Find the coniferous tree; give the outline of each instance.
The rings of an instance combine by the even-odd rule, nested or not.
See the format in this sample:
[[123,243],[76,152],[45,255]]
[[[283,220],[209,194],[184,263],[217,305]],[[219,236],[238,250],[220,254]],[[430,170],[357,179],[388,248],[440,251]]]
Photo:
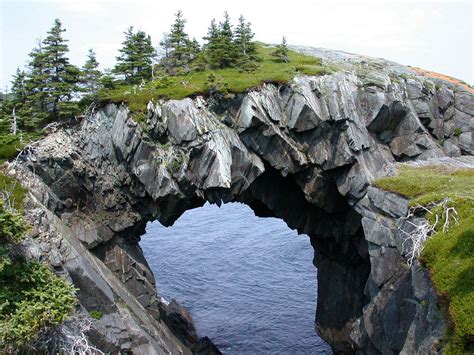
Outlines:
[[29,54],[31,59],[29,63],[27,77],[25,84],[27,94],[27,98],[25,108],[28,112],[29,118],[30,127],[39,127],[48,120],[49,116],[48,109],[48,92],[47,87],[48,75],[46,72],[46,68],[45,55],[41,41],[38,41],[38,45]]
[[9,109],[9,105],[8,94],[3,92],[0,88],[0,135],[4,135],[10,133],[10,127],[9,116],[10,112]]
[[271,55],[275,57],[280,61],[287,63],[289,62],[289,51],[285,37],[283,37],[282,40],[281,44],[277,45],[274,52]]
[[11,91],[12,96],[15,101],[21,104],[25,104],[27,95],[26,84],[26,73],[18,68],[17,67],[16,73],[13,77]]
[[237,52],[233,38],[232,26],[230,22],[230,17],[226,11],[224,14],[224,21],[217,26],[215,20],[213,19],[209,28],[207,36],[205,38],[208,42],[206,48],[206,53],[209,64],[212,68],[224,68],[232,66],[236,61],[236,56]]
[[15,122],[9,126],[15,128],[10,130],[16,134],[17,129],[25,129],[29,128],[28,121],[28,110],[26,104],[27,97],[26,80],[26,73],[17,68],[16,73],[13,77],[11,91],[10,95],[5,108],[7,111],[6,113],[10,115],[10,121],[12,120]]
[[113,70],[109,68],[108,68],[106,69],[105,69],[102,75],[100,80],[100,84],[103,88],[107,89],[111,89],[111,90],[116,88],[116,84],[115,79],[113,72]]
[[237,65],[241,70],[248,71],[256,69],[257,65],[257,59],[256,46],[253,41],[254,34],[251,28],[250,22],[246,22],[242,14],[239,18],[239,23],[235,31],[235,37],[234,42],[236,47],[237,55]]
[[75,94],[78,90],[79,75],[80,71],[74,66],[70,64],[66,54],[69,50],[66,42],[68,41],[62,37],[62,33],[65,32],[59,19],[56,19],[53,25],[43,43],[43,52],[44,72],[47,76],[45,84],[47,95],[46,100],[48,105],[47,110],[51,112],[53,120],[58,120],[62,117],[72,116],[78,109],[77,103],[73,100]]
[[92,99],[96,97],[98,91],[102,86],[101,80],[102,78],[102,74],[100,70],[98,70],[99,62],[97,61],[95,52],[91,49],[89,49],[86,61],[82,69],[81,82],[86,93],[87,97]]
[[231,66],[235,62],[236,56],[236,50],[235,45],[233,39],[233,35],[232,26],[230,22],[230,17],[226,11],[224,14],[224,21],[220,23],[219,29],[218,44],[218,53],[220,60],[220,67],[223,68]]
[[185,24],[186,22],[181,11],[179,11],[175,16],[175,21],[173,24],[169,33],[165,33],[163,39],[160,43],[165,55],[161,58],[160,63],[167,73],[174,74],[184,73],[190,70],[190,65],[193,60],[196,59],[200,52],[200,48],[199,44],[195,39],[191,41],[188,35],[185,31]]
[[189,44],[191,56],[191,60],[193,60],[197,58],[200,55],[201,51],[201,47],[199,43],[196,38],[193,38],[193,39]]
[[11,91],[2,95],[0,106],[0,130],[1,134],[8,134],[12,133],[15,134],[20,130],[25,128],[25,118],[28,117],[26,113],[26,99],[27,95],[25,86],[26,82],[26,73],[17,68],[16,73],[13,77]]
[[207,44],[204,45],[206,59],[211,67],[219,67],[218,49],[217,51],[218,43],[219,29],[216,23],[216,19],[212,19],[210,26],[209,26],[207,35],[203,39],[207,41]]
[[151,41],[151,37],[144,32],[140,30],[134,33],[132,25],[125,33],[125,39],[122,43],[122,48],[118,51],[122,54],[116,58],[117,63],[114,69],[115,73],[122,75],[127,83],[137,83],[144,79],[151,79],[153,59],[156,55],[156,53]]

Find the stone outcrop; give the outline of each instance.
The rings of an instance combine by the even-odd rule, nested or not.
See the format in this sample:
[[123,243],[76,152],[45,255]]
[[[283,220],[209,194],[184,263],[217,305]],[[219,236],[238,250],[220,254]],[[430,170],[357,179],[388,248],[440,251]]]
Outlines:
[[149,102],[147,122],[137,123],[125,105],[109,104],[87,116],[77,125],[54,132],[22,156],[12,170],[30,190],[26,212],[33,229],[30,241],[33,250],[78,287],[78,298],[82,312],[100,311],[104,316],[95,322],[91,338],[102,350],[113,352],[129,350],[139,353],[164,353],[217,352],[207,338],[198,340],[187,314],[175,305],[171,307],[161,300],[156,291],[154,277],[137,244],[148,221],[157,220],[169,226],[185,211],[208,202],[219,204],[232,201],[247,203],[258,216],[273,216],[283,219],[290,228],[309,235],[315,250],[315,264],[318,268],[318,290],[317,329],[336,352],[385,353],[433,352],[441,343],[444,323],[436,308],[437,300],[426,271],[416,263],[409,267],[399,230],[407,211],[407,201],[400,197],[371,187],[371,181],[393,172],[394,163],[473,154],[474,111],[472,91],[440,80],[421,78],[408,69],[389,62],[341,53],[306,49],[302,50],[321,56],[324,61],[339,65],[340,71],[320,77],[297,76],[288,86],[268,84],[229,99],[215,97]]

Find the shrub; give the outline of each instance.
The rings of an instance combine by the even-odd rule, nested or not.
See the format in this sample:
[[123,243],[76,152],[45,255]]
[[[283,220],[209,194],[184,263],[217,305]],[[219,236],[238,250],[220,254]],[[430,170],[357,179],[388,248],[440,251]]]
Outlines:
[[101,311],[95,310],[91,310],[93,311],[89,312],[90,316],[94,319],[99,320],[102,318],[103,314]]
[[21,253],[21,248],[18,248],[26,230],[26,226],[18,213],[5,207],[5,203],[0,201],[0,301],[0,352],[6,352],[21,351],[26,348],[29,343],[35,340],[42,329],[59,325],[73,312],[76,300],[73,294],[74,290],[73,286],[57,276],[41,263],[27,260]]
[[453,135],[457,137],[459,137],[462,133],[462,129],[458,127],[456,127],[453,132]]
[[4,135],[0,135],[0,160],[7,160],[15,157],[24,146],[26,144],[34,140],[42,138],[43,134],[36,132],[24,133],[21,139],[19,134],[15,135],[9,134]]
[[0,298],[4,301],[0,308],[0,344],[4,344],[6,350],[20,349],[36,339],[40,330],[49,327],[59,325],[70,316],[75,306],[76,300],[73,294],[74,288],[64,280],[55,275],[44,265],[34,261],[28,261],[22,258],[14,260],[3,257],[3,266],[0,271]]
[[0,192],[3,196],[2,195],[3,199],[8,201],[12,208],[18,211],[22,211],[23,207],[23,201],[26,191],[17,180],[0,172]]
[[11,211],[6,209],[3,201],[0,199],[0,247],[5,245],[14,243],[15,244],[19,243],[23,238],[26,228],[20,215]]
[[4,160],[13,158],[16,154],[18,154],[19,149],[21,149],[22,145],[19,140],[19,136],[9,135],[3,135],[1,136],[0,137],[0,160]]
[[169,165],[169,171],[172,173],[176,173],[181,169],[183,162],[183,158],[181,157],[175,157],[177,158],[173,159]]

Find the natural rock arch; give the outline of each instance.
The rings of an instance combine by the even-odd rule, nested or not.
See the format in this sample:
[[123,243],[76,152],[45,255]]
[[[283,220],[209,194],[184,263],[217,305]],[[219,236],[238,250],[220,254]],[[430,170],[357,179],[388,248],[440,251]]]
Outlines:
[[[369,353],[390,353],[430,349],[442,335],[443,320],[425,319],[428,312],[436,312],[436,299],[425,270],[416,265],[407,268],[397,229],[407,211],[407,200],[368,186],[375,178],[388,174],[395,161],[442,157],[447,154],[472,153],[472,128],[469,123],[473,116],[472,94],[450,84],[427,92],[419,80],[394,81],[388,73],[380,71],[376,81],[370,81],[347,71],[321,77],[298,77],[288,86],[266,85],[230,99],[200,98],[149,103],[147,121],[137,124],[126,106],[110,104],[84,118],[79,125],[55,131],[21,159],[16,173],[31,190],[26,216],[37,226],[36,242],[51,264],[70,277],[79,288],[78,299],[86,311],[101,309],[105,320],[96,322],[93,339],[106,350],[132,349],[136,351],[187,352],[194,340],[172,335],[173,327],[168,310],[157,298],[153,277],[137,243],[148,221],[157,220],[169,226],[185,211],[203,204],[238,201],[248,204],[258,216],[273,216],[283,219],[289,227],[310,236],[319,270],[318,330],[337,352],[351,352],[357,349]],[[453,136],[451,120],[463,127],[462,140]],[[406,299],[426,300],[430,307],[418,308]],[[448,137],[443,151],[431,134]]]

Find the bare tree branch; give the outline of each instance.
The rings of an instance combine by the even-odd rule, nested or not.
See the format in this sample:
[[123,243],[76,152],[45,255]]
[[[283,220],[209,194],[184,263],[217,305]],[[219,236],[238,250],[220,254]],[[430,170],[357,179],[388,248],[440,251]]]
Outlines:
[[[412,231],[406,231],[399,227],[399,230],[402,234],[403,241],[402,244],[402,248],[408,243],[407,265],[411,266],[415,260],[419,258],[424,248],[426,241],[436,232],[436,228],[440,220],[440,218],[443,222],[443,233],[447,232],[449,228],[451,219],[458,225],[457,213],[456,208],[447,206],[450,201],[447,197],[441,202],[436,204],[430,209],[420,205],[411,207],[404,219],[408,225],[412,227]],[[420,209],[433,215],[435,220],[431,223],[425,219],[418,223],[413,223],[412,221],[416,214]],[[434,212],[434,207],[441,207],[442,211],[441,216],[437,213]]]

